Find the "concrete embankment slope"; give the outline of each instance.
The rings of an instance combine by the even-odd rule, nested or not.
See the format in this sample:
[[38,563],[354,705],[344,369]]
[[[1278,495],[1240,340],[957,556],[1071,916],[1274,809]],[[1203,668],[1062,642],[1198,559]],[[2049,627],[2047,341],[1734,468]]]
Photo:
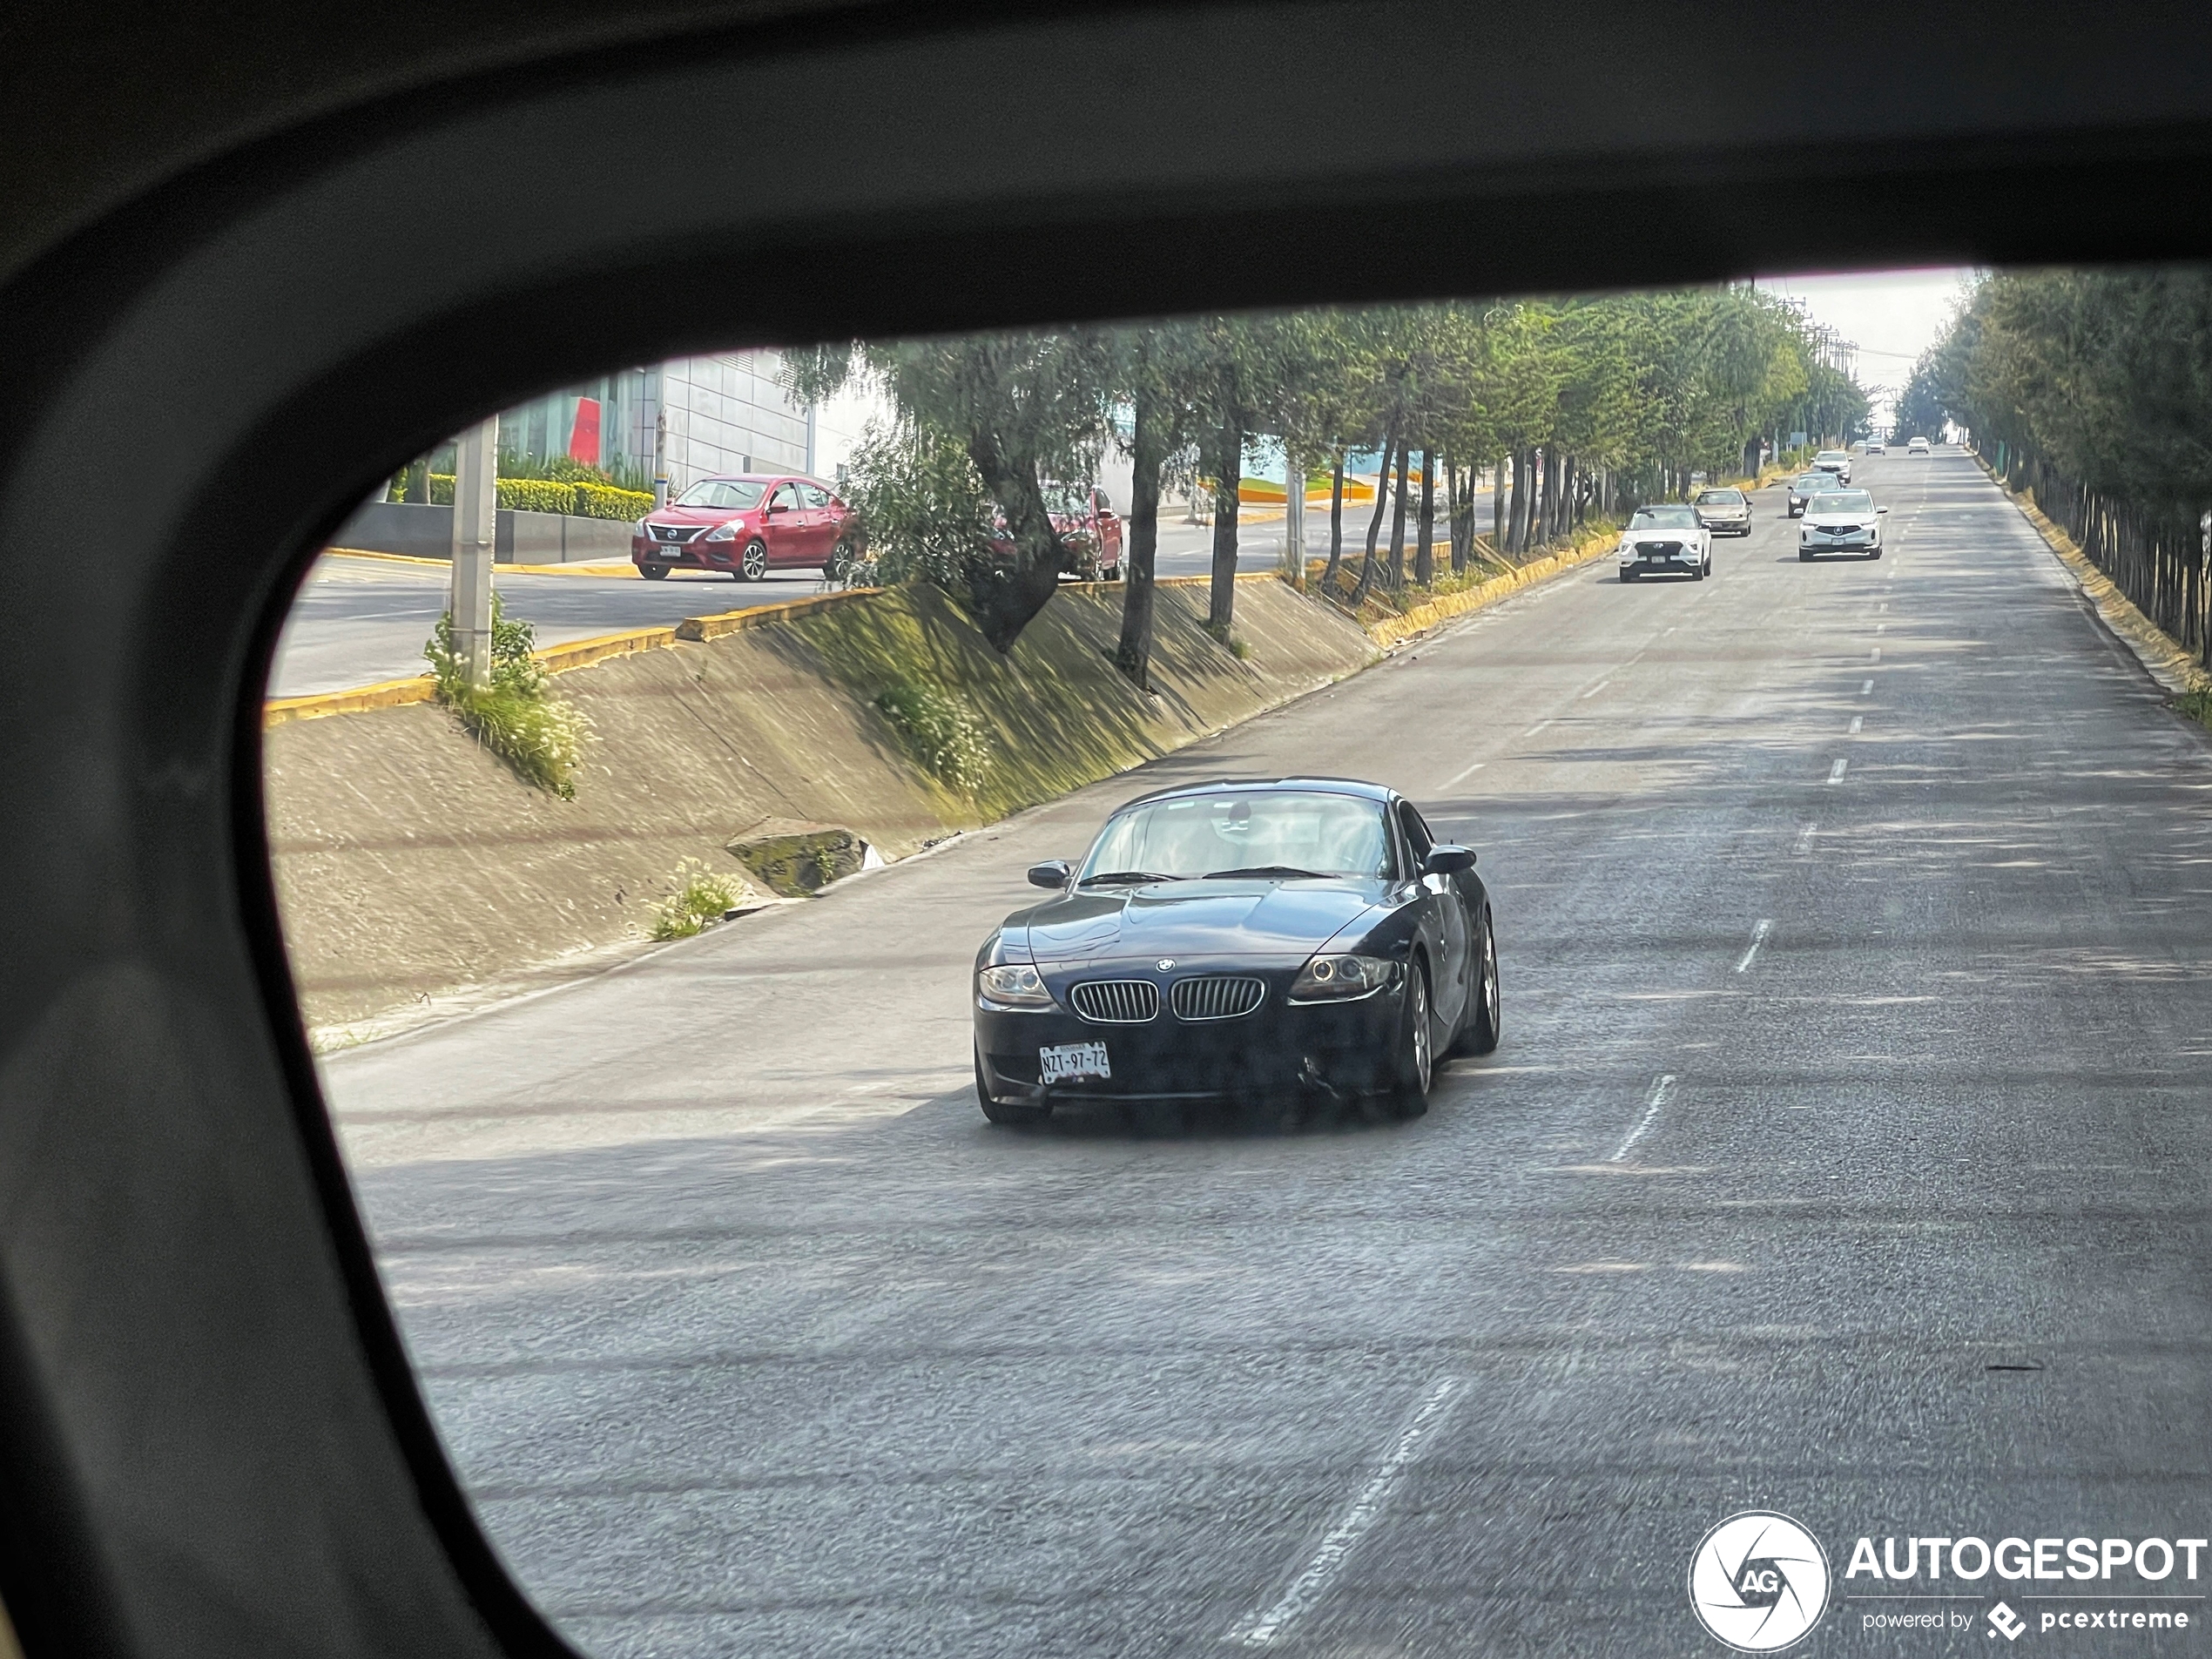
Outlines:
[[[1358,625],[1271,579],[1244,579],[1238,590],[1239,656],[1204,632],[1204,585],[1160,588],[1151,697],[1136,691],[1111,667],[1123,597],[1118,587],[1067,588],[1001,658],[954,609],[929,590],[890,591],[728,637],[622,657],[559,676],[556,689],[585,711],[596,733],[573,802],[526,785],[436,705],[390,707],[277,725],[265,733],[264,779],[272,853],[296,983],[311,1026],[340,1026],[579,959],[643,938],[681,860],[693,857],[735,877],[742,873],[725,845],[767,819],[837,825],[856,831],[891,858],[1153,758],[1359,669],[1376,651]],[[979,719],[993,760],[973,797],[951,792],[917,764],[873,699],[900,681],[959,695]]]

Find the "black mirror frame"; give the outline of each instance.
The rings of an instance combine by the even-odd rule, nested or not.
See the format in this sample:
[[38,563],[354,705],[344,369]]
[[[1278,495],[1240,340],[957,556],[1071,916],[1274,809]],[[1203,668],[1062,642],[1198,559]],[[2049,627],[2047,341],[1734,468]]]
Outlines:
[[1055,890],[1064,889],[1071,877],[1073,872],[1066,860],[1047,860],[1029,867],[1026,878],[1030,885]]

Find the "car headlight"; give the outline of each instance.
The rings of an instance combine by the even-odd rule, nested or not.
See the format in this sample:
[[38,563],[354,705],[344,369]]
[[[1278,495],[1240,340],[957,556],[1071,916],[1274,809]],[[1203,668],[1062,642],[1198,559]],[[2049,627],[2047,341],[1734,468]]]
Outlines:
[[732,521],[718,525],[707,531],[701,540],[711,543],[725,543],[734,539],[739,528],[738,523]]
[[1400,965],[1387,959],[1356,954],[1324,954],[1312,957],[1299,972],[1290,988],[1289,998],[1292,1002],[1352,1000],[1367,996],[1397,981]]
[[1014,964],[983,968],[978,972],[978,992],[988,1001],[1008,1007],[1032,1008],[1051,1008],[1054,1001],[1036,968],[1028,964]]

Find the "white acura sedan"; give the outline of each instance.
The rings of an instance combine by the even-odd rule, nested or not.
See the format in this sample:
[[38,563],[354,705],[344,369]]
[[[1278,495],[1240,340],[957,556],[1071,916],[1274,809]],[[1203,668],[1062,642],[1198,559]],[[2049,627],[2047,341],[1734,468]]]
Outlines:
[[1813,496],[1804,511],[1801,521],[1799,558],[1807,563],[1822,552],[1851,551],[1878,560],[1882,553],[1880,519],[1888,508],[1876,506],[1866,489],[1838,489]]
[[1711,532],[1701,521],[1697,509],[1686,503],[1662,503],[1637,509],[1619,543],[1619,579],[1625,583],[1649,573],[1682,572],[1701,580],[1712,575]]

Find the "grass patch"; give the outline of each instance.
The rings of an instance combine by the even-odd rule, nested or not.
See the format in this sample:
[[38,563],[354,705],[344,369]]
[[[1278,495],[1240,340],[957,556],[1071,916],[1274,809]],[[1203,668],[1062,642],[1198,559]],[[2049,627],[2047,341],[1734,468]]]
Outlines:
[[2212,688],[2184,693],[2176,698],[2175,706],[2186,718],[2209,727],[2212,727]]
[[973,797],[982,788],[989,772],[990,752],[982,724],[963,696],[904,678],[885,687],[873,698],[873,705],[896,731],[914,759],[941,783],[961,794]]
[[449,611],[442,616],[423,655],[432,666],[439,700],[449,706],[479,742],[505,760],[522,778],[567,800],[576,797],[575,780],[590,732],[589,719],[573,705],[548,694],[548,677],[534,658],[534,629],[530,624],[505,619],[499,595],[493,594],[493,659],[489,685],[480,687],[469,683],[465,664],[455,652]]
[[707,924],[718,920],[738,902],[742,892],[733,879],[708,868],[700,859],[686,858],[680,862],[673,878],[677,890],[656,908],[651,936],[657,941],[671,941],[697,935]]

